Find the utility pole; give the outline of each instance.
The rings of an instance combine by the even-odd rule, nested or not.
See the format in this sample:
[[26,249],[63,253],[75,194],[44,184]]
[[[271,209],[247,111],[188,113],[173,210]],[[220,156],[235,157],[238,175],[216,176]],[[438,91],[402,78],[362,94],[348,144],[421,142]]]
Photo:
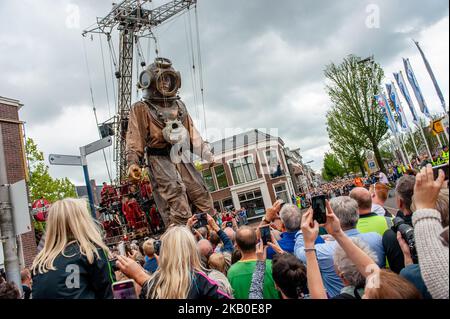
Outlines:
[[7,179],[6,162],[3,144],[3,138],[0,124],[0,241],[3,246],[4,262],[7,281],[15,283],[22,296],[22,289],[20,273],[20,264],[18,256],[18,250],[13,220],[12,204],[10,198],[9,184]]

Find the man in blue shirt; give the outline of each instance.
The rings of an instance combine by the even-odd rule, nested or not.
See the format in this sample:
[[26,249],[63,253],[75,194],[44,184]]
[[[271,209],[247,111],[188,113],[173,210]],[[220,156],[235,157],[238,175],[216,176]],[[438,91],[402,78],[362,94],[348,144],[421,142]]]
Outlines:
[[[281,238],[278,242],[279,245],[285,252],[292,253],[294,252],[295,240],[297,232],[300,230],[301,217],[301,213],[299,208],[295,205],[291,204],[285,204],[280,211],[279,215],[282,222],[282,229]],[[274,250],[270,246],[267,249],[267,259],[272,259],[275,254]],[[324,243],[324,240],[319,236],[316,241],[316,244]]]
[[[373,232],[369,233],[361,234],[356,228],[359,216],[358,213],[358,205],[356,201],[347,196],[333,198],[330,202],[330,204],[334,212],[341,222],[341,226],[348,237],[357,237],[365,241],[376,254],[378,259],[378,266],[382,269],[385,265],[385,258],[384,249],[382,243],[382,237],[378,234]],[[336,273],[334,265],[334,253],[336,248],[337,242],[331,238],[322,244],[316,244],[316,253],[325,288],[329,297],[333,297],[339,294],[343,286],[342,281]],[[294,249],[294,253],[302,262],[306,263],[306,258],[304,248],[303,234],[299,231],[296,236],[296,240]]]

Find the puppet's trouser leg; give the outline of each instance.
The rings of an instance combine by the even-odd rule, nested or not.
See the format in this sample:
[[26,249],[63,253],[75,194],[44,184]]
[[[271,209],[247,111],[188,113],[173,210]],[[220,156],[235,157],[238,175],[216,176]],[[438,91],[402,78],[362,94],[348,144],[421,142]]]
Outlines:
[[184,184],[186,187],[186,192],[190,201],[194,204],[199,211],[203,212],[207,212],[212,214],[214,206],[212,198],[206,187],[200,174],[191,163],[181,163],[177,165]]
[[177,169],[175,164],[171,162],[170,157],[166,156],[149,156],[148,158],[151,178],[156,194],[155,199],[162,217],[163,217],[165,224],[168,226],[172,224],[179,225],[186,225],[187,220],[192,216],[191,210],[189,206],[188,199],[186,192],[186,188]]

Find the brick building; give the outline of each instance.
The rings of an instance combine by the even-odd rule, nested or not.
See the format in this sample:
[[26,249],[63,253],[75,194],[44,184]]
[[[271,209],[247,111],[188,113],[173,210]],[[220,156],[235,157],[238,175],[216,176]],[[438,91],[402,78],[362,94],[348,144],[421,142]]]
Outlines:
[[[23,127],[23,123],[19,119],[19,109],[23,106],[18,100],[2,97],[0,95],[0,129],[2,134],[4,153],[6,164],[7,180],[10,185],[26,178],[26,166]],[[22,267],[29,267],[31,264],[37,252],[34,230],[33,230],[18,237],[19,251],[19,257]],[[0,251],[0,265],[3,261],[2,251]]]
[[213,198],[215,209],[221,210],[231,207],[237,208],[246,207],[249,219],[257,218],[264,215],[265,209],[271,206],[278,196],[286,202],[291,202],[291,197],[294,193],[294,188],[284,150],[284,143],[281,138],[272,136],[257,130],[247,132],[211,143],[216,163],[213,168],[202,171],[204,180]]

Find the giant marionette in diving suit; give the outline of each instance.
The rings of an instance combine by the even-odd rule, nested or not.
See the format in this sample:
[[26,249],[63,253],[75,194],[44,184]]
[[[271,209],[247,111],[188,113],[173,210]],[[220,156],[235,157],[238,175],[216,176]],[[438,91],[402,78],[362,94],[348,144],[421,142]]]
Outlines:
[[213,156],[207,143],[204,142],[195,127],[186,107],[177,94],[181,84],[180,73],[175,71],[170,60],[163,58],[156,58],[154,63],[149,66],[140,74],[138,86],[143,90],[143,99],[133,105],[129,117],[126,147],[128,170],[130,176],[139,170],[145,154],[154,191],[154,197],[166,225],[173,224],[185,224],[187,220],[192,214],[189,201],[200,211],[211,213],[213,209],[213,202],[200,174],[193,165],[193,153],[212,166]]

